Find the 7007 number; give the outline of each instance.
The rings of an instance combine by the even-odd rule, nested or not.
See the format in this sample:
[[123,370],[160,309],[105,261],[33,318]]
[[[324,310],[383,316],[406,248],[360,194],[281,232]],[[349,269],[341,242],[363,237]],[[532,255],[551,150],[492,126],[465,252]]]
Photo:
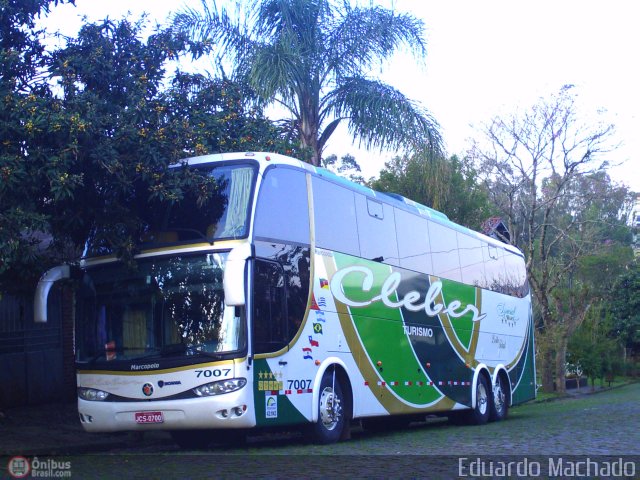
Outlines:
[[309,379],[297,379],[295,380],[288,380],[288,390],[307,390],[311,388],[311,380]]
[[213,369],[211,370],[195,370],[197,378],[205,377],[206,378],[212,378],[225,377],[230,374],[231,369]]

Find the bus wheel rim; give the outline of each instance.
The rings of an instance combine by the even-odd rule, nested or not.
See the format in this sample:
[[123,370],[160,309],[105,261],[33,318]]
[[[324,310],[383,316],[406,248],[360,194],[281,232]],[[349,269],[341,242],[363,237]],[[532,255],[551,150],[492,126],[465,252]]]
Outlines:
[[505,404],[505,393],[502,387],[502,383],[499,379],[494,387],[495,391],[494,400],[495,406],[495,410],[500,414],[503,412]]
[[479,382],[477,388],[477,400],[478,410],[483,416],[487,412],[488,402],[487,392],[485,387],[483,383]]
[[335,429],[339,422],[341,414],[341,408],[340,401],[336,396],[332,388],[327,386],[322,392],[320,398],[320,419],[323,425],[327,430],[331,430]]

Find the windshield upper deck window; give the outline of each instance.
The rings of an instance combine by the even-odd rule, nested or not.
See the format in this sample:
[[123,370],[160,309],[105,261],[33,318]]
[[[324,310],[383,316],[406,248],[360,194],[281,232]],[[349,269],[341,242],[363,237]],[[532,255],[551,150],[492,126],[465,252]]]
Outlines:
[[[198,181],[190,188],[184,188],[180,199],[172,201],[150,201],[140,209],[141,224],[138,241],[142,249],[153,248],[157,245],[188,243],[211,242],[217,240],[246,238],[249,233],[249,223],[257,169],[257,164],[231,163],[185,167],[198,174]],[[87,243],[85,256],[104,255],[112,253],[110,246],[100,231],[94,231]],[[180,174],[177,169],[173,174]]]

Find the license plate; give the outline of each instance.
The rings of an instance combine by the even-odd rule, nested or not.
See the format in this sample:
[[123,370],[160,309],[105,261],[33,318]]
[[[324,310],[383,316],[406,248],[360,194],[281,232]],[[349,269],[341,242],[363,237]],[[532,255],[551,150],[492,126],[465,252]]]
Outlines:
[[163,423],[164,419],[163,412],[135,412],[135,419],[136,423],[140,424],[159,423]]

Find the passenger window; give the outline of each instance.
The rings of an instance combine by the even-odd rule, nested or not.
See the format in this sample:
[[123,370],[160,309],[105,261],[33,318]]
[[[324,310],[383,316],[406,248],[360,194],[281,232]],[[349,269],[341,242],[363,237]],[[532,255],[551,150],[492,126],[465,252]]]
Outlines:
[[394,213],[396,225],[398,248],[401,267],[425,274],[433,274],[433,269],[431,249],[427,220],[423,217],[405,211],[400,209],[394,208]]
[[483,247],[483,255],[485,263],[485,268],[486,278],[484,287],[497,292],[501,292],[505,279],[505,268],[503,250],[495,246],[486,243]]
[[507,275],[506,281],[504,286],[508,289],[507,293],[515,296],[522,297],[526,295],[528,291],[527,284],[526,266],[523,258],[511,252],[505,251],[505,258],[504,258]]
[[[355,194],[358,225],[358,231],[361,256],[364,258],[397,266],[399,266],[398,249],[396,239],[396,231],[394,219],[393,208],[389,205],[374,201],[360,194]],[[373,211],[375,215],[370,214]]]
[[384,218],[384,208],[382,203],[371,199],[367,197],[367,207],[369,215],[378,219],[383,220]]
[[428,221],[429,227],[429,234],[432,245],[434,275],[456,281],[462,281],[460,270],[460,262],[458,248],[456,231],[452,229],[433,221]]
[[268,170],[261,184],[256,213],[254,237],[269,240],[282,240],[286,242],[293,242],[305,245],[309,245],[309,228],[308,201],[305,172],[288,168],[276,167]]
[[358,240],[358,226],[357,222],[354,195],[352,191],[328,181],[314,176],[312,181],[315,223],[315,234],[317,246],[326,249],[345,253],[356,256],[360,256],[360,250]]
[[477,238],[458,232],[457,233],[462,281],[467,284],[480,287],[484,285],[486,276],[482,251],[482,242]]

